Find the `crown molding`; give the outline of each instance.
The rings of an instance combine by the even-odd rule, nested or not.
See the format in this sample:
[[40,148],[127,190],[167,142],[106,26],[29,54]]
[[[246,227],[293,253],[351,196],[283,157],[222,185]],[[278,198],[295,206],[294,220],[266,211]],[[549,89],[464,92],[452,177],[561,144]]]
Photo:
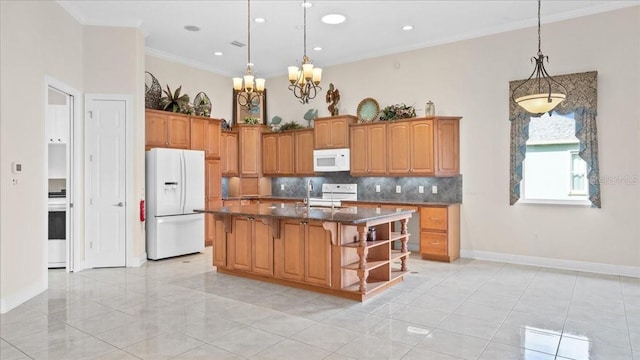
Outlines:
[[181,64],[192,67],[198,69],[212,72],[220,75],[232,77],[234,75],[226,71],[198,61],[196,61],[160,50],[148,47],[145,47],[145,54],[151,56],[173,62]]

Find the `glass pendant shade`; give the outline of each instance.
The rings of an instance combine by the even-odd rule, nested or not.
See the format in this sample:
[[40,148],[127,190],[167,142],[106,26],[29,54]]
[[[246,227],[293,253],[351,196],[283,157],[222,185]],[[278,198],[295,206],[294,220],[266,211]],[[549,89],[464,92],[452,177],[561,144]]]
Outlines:
[[528,112],[534,114],[541,114],[546,113],[552,110],[563,101],[566,99],[566,95],[559,93],[540,93],[538,94],[528,95],[519,97],[515,99],[516,103],[523,108]]

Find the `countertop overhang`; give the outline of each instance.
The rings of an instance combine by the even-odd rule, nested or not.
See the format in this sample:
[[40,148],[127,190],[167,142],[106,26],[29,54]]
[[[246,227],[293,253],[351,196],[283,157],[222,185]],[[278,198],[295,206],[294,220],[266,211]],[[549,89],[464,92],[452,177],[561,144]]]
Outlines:
[[396,216],[410,216],[416,210],[412,209],[378,209],[367,207],[354,207],[326,208],[312,207],[308,212],[305,206],[296,206],[295,204],[277,203],[261,203],[259,204],[251,204],[212,208],[198,209],[194,210],[195,212],[208,213],[220,216],[228,215],[264,218],[276,218],[295,219],[303,221],[316,220],[318,221],[339,223],[349,225],[356,225],[389,218]]

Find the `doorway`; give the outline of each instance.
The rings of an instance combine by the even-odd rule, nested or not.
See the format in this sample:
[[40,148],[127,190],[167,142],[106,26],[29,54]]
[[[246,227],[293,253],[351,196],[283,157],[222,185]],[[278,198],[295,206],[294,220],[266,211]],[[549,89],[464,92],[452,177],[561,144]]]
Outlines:
[[77,230],[80,223],[79,218],[79,213],[74,205],[78,194],[78,176],[76,144],[78,134],[75,130],[80,122],[78,118],[81,95],[78,91],[50,77],[45,77],[45,148],[46,184],[48,196],[45,221],[48,227],[44,248],[46,262],[44,266],[45,271],[49,268],[65,268],[66,272],[76,270],[77,263],[76,254]]

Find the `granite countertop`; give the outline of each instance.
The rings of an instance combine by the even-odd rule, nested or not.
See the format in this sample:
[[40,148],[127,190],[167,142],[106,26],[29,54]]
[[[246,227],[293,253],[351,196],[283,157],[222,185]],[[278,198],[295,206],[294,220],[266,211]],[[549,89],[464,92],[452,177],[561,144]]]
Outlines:
[[[414,206],[440,206],[444,207],[452,205],[461,204],[460,202],[428,202],[420,201],[398,200],[342,200],[346,203],[379,204]],[[279,201],[295,201],[302,202],[305,200],[301,197],[287,197],[268,195],[263,195],[261,196],[245,196],[227,197],[222,200],[267,200],[276,202]]]
[[226,207],[199,209],[194,210],[197,212],[210,213],[218,215],[232,215],[252,217],[263,217],[288,218],[302,220],[314,220],[340,223],[350,225],[355,225],[372,221],[380,220],[398,215],[408,215],[409,218],[414,211],[407,209],[400,210],[388,209],[379,209],[359,207],[325,208],[312,207],[308,214],[305,206],[297,207],[293,204],[275,203],[262,203],[258,204],[239,205]]

